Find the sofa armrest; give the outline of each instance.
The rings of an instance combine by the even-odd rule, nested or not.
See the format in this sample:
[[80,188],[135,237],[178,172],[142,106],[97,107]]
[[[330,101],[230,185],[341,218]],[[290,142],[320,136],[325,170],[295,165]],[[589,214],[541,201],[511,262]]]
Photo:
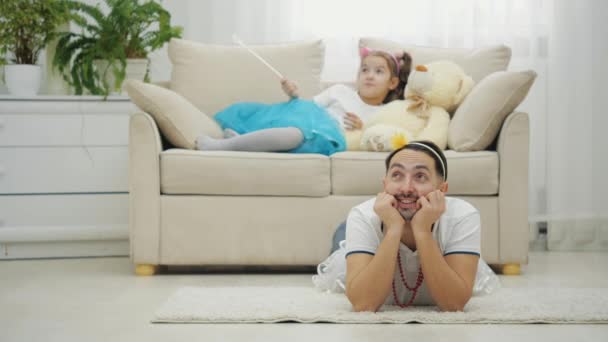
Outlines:
[[160,260],[160,154],[162,150],[162,145],[158,128],[152,117],[145,113],[140,112],[132,115],[130,119],[129,136],[129,224],[131,257],[135,264],[158,264]]
[[505,119],[498,137],[497,150],[499,157],[499,177],[499,257],[502,263],[527,263],[529,244],[528,201],[529,140],[529,118],[527,113],[519,112],[513,112]]

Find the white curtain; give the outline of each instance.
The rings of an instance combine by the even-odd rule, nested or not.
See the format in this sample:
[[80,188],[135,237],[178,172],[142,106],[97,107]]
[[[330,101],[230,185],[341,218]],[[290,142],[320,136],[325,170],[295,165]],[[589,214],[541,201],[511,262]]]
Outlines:
[[[245,42],[253,44],[272,43],[323,37],[326,45],[326,61],[322,78],[333,81],[351,81],[354,77],[358,62],[356,45],[360,36],[383,37],[405,43],[431,46],[472,48],[496,44],[506,44],[512,48],[513,56],[509,70],[532,69],[538,73],[538,77],[527,98],[518,109],[530,113],[531,125],[530,181],[530,221],[591,220],[608,228],[607,206],[602,198],[607,192],[608,158],[604,148],[607,144],[608,115],[602,105],[608,93],[604,83],[608,78],[608,23],[608,2],[601,0],[377,0],[373,1],[333,0],[185,0],[162,2],[172,13],[174,23],[184,26],[184,38],[212,44],[232,44],[231,37],[234,32]],[[157,80],[169,78],[170,65],[164,49],[153,55],[152,77]]]

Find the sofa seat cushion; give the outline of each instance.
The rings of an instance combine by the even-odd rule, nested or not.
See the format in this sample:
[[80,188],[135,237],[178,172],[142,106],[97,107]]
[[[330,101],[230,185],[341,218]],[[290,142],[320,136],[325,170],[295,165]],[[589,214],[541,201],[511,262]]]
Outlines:
[[225,151],[196,151],[180,149],[170,149],[160,153],[161,194],[189,194],[212,195],[241,195],[245,196],[250,195],[323,197],[329,195],[330,189],[330,171],[329,158],[323,155],[317,154],[263,153]]
[[[332,195],[375,195],[383,189],[382,182],[385,172],[384,161],[389,153],[369,152],[338,152],[331,156]],[[499,174],[499,162],[498,155],[495,151],[457,152],[449,150],[445,152],[448,164],[448,195],[494,195],[498,194]]]

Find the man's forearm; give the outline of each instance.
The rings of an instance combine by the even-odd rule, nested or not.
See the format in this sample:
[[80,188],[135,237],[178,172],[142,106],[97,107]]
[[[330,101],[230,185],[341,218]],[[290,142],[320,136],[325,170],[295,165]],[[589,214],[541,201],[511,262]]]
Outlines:
[[441,310],[448,311],[461,311],[471,295],[471,289],[466,283],[447,263],[431,233],[415,234],[417,249],[424,276],[424,280],[432,298]]
[[401,236],[398,231],[389,231],[382,241],[371,262],[352,279],[349,283],[346,290],[346,294],[356,311],[376,311],[384,302],[392,287],[392,283]]

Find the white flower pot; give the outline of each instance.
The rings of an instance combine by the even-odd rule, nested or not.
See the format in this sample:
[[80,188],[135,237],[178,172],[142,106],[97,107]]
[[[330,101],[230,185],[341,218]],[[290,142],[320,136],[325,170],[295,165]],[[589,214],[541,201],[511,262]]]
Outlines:
[[[147,71],[148,61],[147,59],[127,59],[127,62],[125,80],[130,79],[143,80]],[[115,78],[112,67],[107,69],[106,77],[106,81],[111,88],[114,86]],[[98,72],[101,73],[105,71],[109,63],[105,60],[97,60],[94,62]],[[120,88],[118,89],[111,89],[110,94],[127,94]]]
[[126,78],[124,79],[133,79],[143,81],[146,74],[147,69],[148,65],[148,59],[127,59]]
[[16,64],[12,65],[4,65],[5,73],[5,81],[10,94],[17,96],[36,96],[40,88],[42,75],[41,67],[37,65],[25,65]]

